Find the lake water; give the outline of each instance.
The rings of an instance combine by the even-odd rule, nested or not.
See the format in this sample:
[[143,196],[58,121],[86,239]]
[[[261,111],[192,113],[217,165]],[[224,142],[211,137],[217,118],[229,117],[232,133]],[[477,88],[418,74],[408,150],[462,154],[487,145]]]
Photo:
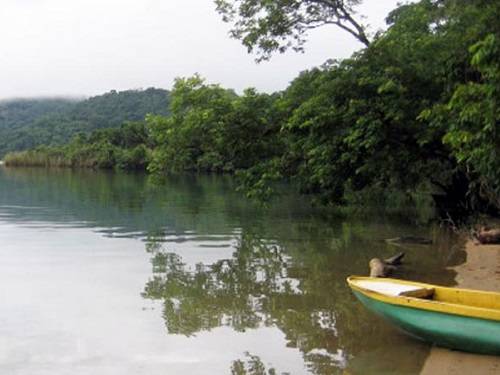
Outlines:
[[[464,261],[463,245],[451,234],[436,226],[422,225],[411,215],[392,217],[381,215],[343,217],[324,210],[312,208],[295,195],[282,196],[272,207],[265,208],[248,201],[234,190],[234,181],[226,177],[188,176],[171,178],[160,186],[151,183],[147,176],[85,171],[4,168],[0,166],[0,372],[4,374],[95,374],[326,374],[418,374],[429,350],[429,346],[409,338],[369,313],[357,302],[346,285],[345,278],[351,274],[366,274],[370,258],[389,256],[403,249],[406,253],[406,264],[397,276],[411,279],[452,284],[454,274],[444,268]],[[403,235],[417,235],[433,238],[433,245],[399,247],[386,243],[384,239]]]

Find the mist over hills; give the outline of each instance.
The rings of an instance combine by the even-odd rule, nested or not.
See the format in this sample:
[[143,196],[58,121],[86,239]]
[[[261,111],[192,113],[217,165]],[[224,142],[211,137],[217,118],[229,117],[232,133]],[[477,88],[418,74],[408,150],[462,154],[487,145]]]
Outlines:
[[156,88],[149,88],[144,90],[130,90],[119,92],[113,90],[104,94],[86,99],[68,98],[50,98],[10,99],[0,101],[0,158],[8,152],[30,149],[40,145],[57,145],[65,143],[78,133],[89,133],[97,129],[120,127],[124,122],[142,121],[148,113],[155,114],[168,115],[169,91]]

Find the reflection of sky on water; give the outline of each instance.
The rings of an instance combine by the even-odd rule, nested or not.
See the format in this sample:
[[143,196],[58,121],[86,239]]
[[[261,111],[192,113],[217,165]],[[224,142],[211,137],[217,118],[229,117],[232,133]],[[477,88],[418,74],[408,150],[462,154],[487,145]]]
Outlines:
[[26,228],[0,221],[0,235],[2,246],[0,252],[0,293],[2,301],[0,312],[0,366],[7,374],[102,374],[227,373],[232,361],[248,351],[260,356],[266,363],[271,362],[283,370],[292,372],[304,366],[299,350],[291,348],[287,349],[284,334],[276,327],[265,327],[243,333],[224,327],[197,334],[195,338],[178,335],[167,335],[162,317],[160,303],[140,298],[145,282],[152,273],[144,252],[144,243],[131,239],[114,239],[104,237],[85,228],[52,228],[48,231],[41,226]]
[[204,177],[177,179],[160,188],[148,185],[145,176],[72,171],[10,170],[0,169],[0,290],[3,306],[0,310],[0,367],[12,374],[93,373],[100,374],[227,373],[237,360],[247,361],[254,356],[267,368],[275,368],[278,372],[327,374],[347,368],[353,373],[365,373],[373,356],[380,358],[380,373],[396,373],[394,369],[416,374],[428,348],[401,335],[366,312],[352,297],[344,282],[348,273],[364,273],[368,258],[394,253],[395,249],[380,239],[406,234],[431,235],[436,243],[431,247],[406,248],[409,264],[425,266],[405,270],[409,277],[426,279],[439,277],[448,283],[453,275],[442,272],[438,277],[434,271],[459,260],[459,246],[448,236],[432,228],[414,226],[400,220],[330,218],[308,207],[295,197],[285,197],[274,207],[265,210],[246,201],[234,192],[231,180]]

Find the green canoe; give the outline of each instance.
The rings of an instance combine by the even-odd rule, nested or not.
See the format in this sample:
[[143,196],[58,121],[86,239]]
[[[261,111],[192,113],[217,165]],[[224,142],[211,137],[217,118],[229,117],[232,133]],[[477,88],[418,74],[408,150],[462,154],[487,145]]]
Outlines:
[[347,281],[356,297],[369,309],[385,318],[395,325],[413,336],[440,346],[470,352],[500,355],[500,293],[444,287],[420,283],[387,278],[377,278],[350,276]]

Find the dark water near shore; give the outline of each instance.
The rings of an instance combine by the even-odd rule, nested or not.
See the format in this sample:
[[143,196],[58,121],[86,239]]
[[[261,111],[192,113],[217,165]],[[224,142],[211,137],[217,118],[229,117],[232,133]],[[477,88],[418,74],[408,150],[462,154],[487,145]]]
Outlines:
[[[444,268],[463,262],[462,244],[451,234],[436,226],[416,224],[417,219],[410,216],[388,217],[381,215],[346,218],[310,207],[297,196],[285,195],[274,205],[265,209],[246,200],[234,190],[233,180],[225,177],[187,176],[169,179],[163,187],[151,184],[146,176],[84,171],[29,169],[10,169],[0,167],[0,371],[6,374],[231,374],[263,374],[270,370],[278,374],[417,374],[428,353],[428,346],[405,336],[369,313],[354,299],[344,281],[349,274],[366,274],[369,258],[388,256],[403,249],[406,253],[406,266],[399,272],[400,277],[451,284],[455,275]],[[406,245],[401,249],[382,240],[403,235],[415,235],[433,238],[432,246]]]

